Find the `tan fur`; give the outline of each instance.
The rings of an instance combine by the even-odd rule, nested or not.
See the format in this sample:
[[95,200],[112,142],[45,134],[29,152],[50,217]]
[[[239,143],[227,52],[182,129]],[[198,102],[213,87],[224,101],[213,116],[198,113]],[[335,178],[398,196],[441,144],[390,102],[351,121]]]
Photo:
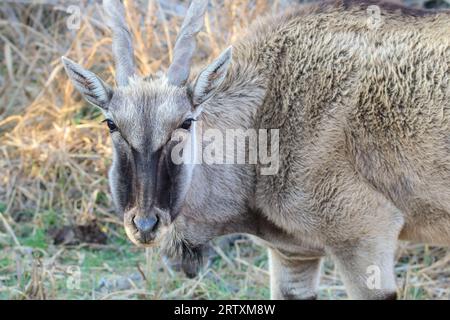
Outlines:
[[[280,172],[272,176],[256,176],[254,207],[283,231],[322,247],[334,256],[343,273],[344,279],[353,297],[361,298],[391,296],[395,286],[392,266],[397,238],[443,245],[450,245],[450,32],[450,17],[448,13],[432,13],[408,9],[392,4],[369,3],[350,3],[339,1],[302,8],[274,18],[267,18],[249,30],[248,35],[235,45],[233,68],[223,89],[209,105],[210,109],[221,108],[220,117],[214,125],[223,126],[224,104],[239,108],[225,115],[225,119],[247,116],[254,122],[248,126],[280,129]],[[366,290],[364,280],[367,267],[373,263],[383,270],[382,290]],[[369,28],[366,7],[371,4],[377,4],[381,7],[382,23],[376,31]],[[247,92],[246,100],[260,101],[241,110],[239,102],[226,103],[229,96],[237,91]],[[205,107],[205,120],[214,119]],[[264,88],[259,96],[256,88]]]
[[[162,241],[165,253],[172,258],[181,258],[183,269],[191,276],[198,270],[203,246],[212,238],[232,233],[248,233],[269,248],[272,298],[312,298],[316,294],[321,256],[331,255],[339,268],[351,298],[386,299],[395,297],[394,255],[398,239],[450,245],[450,15],[446,12],[430,12],[408,9],[392,3],[336,1],[292,9],[288,13],[259,20],[233,47],[233,59],[225,79],[231,51],[221,56],[192,84],[177,86],[166,79],[131,80],[129,86],[112,91],[97,80],[91,82],[102,95],[93,94],[91,86],[84,82],[94,77],[79,66],[66,60],[66,67],[75,84],[119,126],[120,131],[111,134],[115,149],[113,165],[110,174],[110,185],[117,207],[124,213],[127,232],[135,243],[149,246]],[[260,165],[198,165],[183,169],[177,176],[179,209],[174,219],[169,209],[153,205],[161,196],[155,189],[161,180],[155,180],[155,156],[161,163],[157,150],[165,150],[167,140],[186,118],[199,114],[199,126],[188,133],[199,140],[202,129],[225,129],[271,128],[280,129],[279,172],[275,175],[260,175]],[[141,218],[158,217],[161,226],[150,232],[138,234],[134,225],[135,215]],[[374,26],[367,11],[368,5],[379,5],[382,20]],[[380,272],[378,287],[369,286],[372,267]],[[161,241],[162,229],[168,231]]]
[[[367,207],[380,207],[382,212],[391,211],[386,218],[399,223],[404,219],[405,223],[402,233],[407,238],[441,244],[450,244],[450,94],[449,87],[450,45],[450,16],[445,13],[424,16],[420,18],[381,7],[383,22],[378,30],[368,30],[365,6],[356,4],[346,9],[339,2],[307,13],[299,13],[282,24],[277,24],[278,33],[273,40],[278,51],[283,52],[280,62],[260,69],[270,73],[271,85],[263,106],[258,111],[258,126],[282,129],[281,155],[282,165],[280,175],[259,178],[257,193],[267,215],[284,227],[298,224],[309,225],[307,232],[320,231],[322,240],[333,243],[343,238],[347,241],[354,228],[344,224],[345,219],[352,225],[361,220],[357,230],[374,229],[372,213],[362,213]],[[293,190],[308,197],[292,214],[277,212],[279,196],[286,194],[283,202],[295,205],[297,199],[289,196]],[[299,221],[299,212],[309,212],[313,221]],[[343,230],[336,230],[335,220]],[[280,45],[279,34],[286,45]],[[340,210],[351,206],[351,212]]]

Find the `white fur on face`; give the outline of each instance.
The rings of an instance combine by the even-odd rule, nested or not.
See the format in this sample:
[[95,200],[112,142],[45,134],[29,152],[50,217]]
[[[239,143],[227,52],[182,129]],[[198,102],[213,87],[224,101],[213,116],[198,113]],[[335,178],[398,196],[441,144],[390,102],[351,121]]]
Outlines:
[[109,109],[111,118],[116,124],[125,138],[135,149],[150,148],[149,150],[155,151],[163,145],[169,140],[172,133],[188,117],[192,114],[191,107],[185,88],[181,88],[170,85],[165,77],[164,78],[148,81],[137,78],[131,78],[129,86],[118,88],[115,93]]

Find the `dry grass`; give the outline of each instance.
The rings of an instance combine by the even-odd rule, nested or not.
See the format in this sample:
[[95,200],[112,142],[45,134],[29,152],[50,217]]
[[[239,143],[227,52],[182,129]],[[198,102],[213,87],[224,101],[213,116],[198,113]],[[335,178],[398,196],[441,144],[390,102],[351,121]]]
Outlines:
[[[216,243],[209,265],[198,278],[189,280],[166,269],[157,252],[139,250],[128,244],[122,231],[120,219],[113,213],[107,187],[106,174],[110,161],[110,144],[107,130],[100,124],[101,116],[96,110],[86,104],[74,90],[62,70],[60,56],[65,55],[91,69],[113,84],[113,72],[110,35],[98,14],[102,10],[92,1],[83,1],[81,26],[76,30],[69,30],[67,26],[66,1],[51,1],[59,6],[4,3],[0,10],[0,289],[0,298],[30,299],[59,298],[83,299],[150,298],[255,298],[268,298],[268,277],[265,251],[243,238],[229,245]],[[171,56],[171,50],[181,18],[166,10],[162,15],[157,1],[130,1],[126,1],[129,24],[134,35],[137,62],[142,75],[166,69]],[[450,299],[450,250],[443,248],[402,244],[398,254],[399,292],[402,298],[421,299]],[[205,31],[200,34],[198,60],[204,60],[219,53],[221,49],[238,37],[241,30],[256,17],[266,12],[279,10],[286,2],[259,0],[213,0]],[[49,230],[60,225],[82,225],[96,221],[109,238],[107,245],[89,245],[61,246],[53,245]],[[345,298],[344,289],[330,261],[325,262],[320,294],[322,298]],[[81,273],[79,286],[76,267]]]

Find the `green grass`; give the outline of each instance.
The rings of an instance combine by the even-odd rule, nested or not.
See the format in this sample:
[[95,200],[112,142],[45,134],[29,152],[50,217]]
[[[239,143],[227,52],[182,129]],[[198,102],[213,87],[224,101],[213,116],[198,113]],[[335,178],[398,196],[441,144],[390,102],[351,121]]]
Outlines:
[[[208,264],[196,278],[188,279],[181,273],[169,271],[163,263],[160,255],[157,250],[146,250],[135,247],[126,238],[121,226],[107,225],[109,239],[106,245],[55,246],[48,232],[50,228],[60,223],[60,215],[52,210],[41,212],[31,221],[13,224],[14,230],[22,247],[17,247],[11,238],[0,243],[0,299],[176,299],[266,299],[270,297],[267,254],[265,249],[254,245],[250,240],[243,238],[230,245],[215,241],[213,247],[219,247],[226,260],[214,249]],[[397,269],[400,296],[405,299],[428,299],[432,297],[433,279],[433,272],[437,272],[440,278],[444,275],[439,268],[435,268],[446,255],[447,249],[418,246],[408,248],[407,254],[402,254],[398,260]],[[345,290],[330,259],[326,259],[323,268],[319,298],[324,299],[341,299],[346,298]],[[421,268],[428,268],[428,272],[424,275],[420,273]],[[445,292],[440,292],[440,298],[445,297]],[[26,219],[28,213],[24,212],[22,219]]]
[[46,249],[48,245],[45,232],[43,229],[35,229],[35,231],[33,232],[28,236],[22,239],[21,244],[27,247],[29,247],[39,249]]
[[[224,299],[269,298],[268,282],[266,253],[264,249],[253,246],[249,240],[242,240],[233,246],[228,245],[223,249],[228,258],[226,262],[220,255],[213,255],[208,265],[197,278],[189,279],[180,273],[169,271],[163,263],[158,251],[146,250],[135,247],[127,240],[121,227],[109,226],[104,230],[110,230],[108,243],[104,245],[55,246],[49,232],[51,228],[61,223],[60,215],[50,209],[30,217],[30,212],[20,212],[21,223],[11,223],[21,247],[17,247],[12,239],[0,245],[0,299],[37,299],[41,298],[74,299],[171,299],[175,298]],[[237,258],[239,245],[240,258],[246,260],[247,264],[236,262],[232,272],[228,262]]]

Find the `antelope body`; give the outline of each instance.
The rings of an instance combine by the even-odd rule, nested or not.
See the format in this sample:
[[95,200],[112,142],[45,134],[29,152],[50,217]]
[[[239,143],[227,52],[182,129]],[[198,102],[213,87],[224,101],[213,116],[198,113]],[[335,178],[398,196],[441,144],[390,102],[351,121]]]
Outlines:
[[[338,1],[304,7],[273,17],[262,19],[251,27],[246,35],[190,80],[190,66],[195,47],[195,34],[201,30],[207,2],[193,0],[175,45],[173,62],[166,75],[158,78],[140,78],[135,75],[132,44],[120,1],[104,1],[114,35],[113,49],[116,59],[118,88],[112,89],[96,76],[68,59],[63,59],[66,70],[75,85],[90,102],[102,109],[108,121],[114,148],[114,159],[110,174],[111,189],[116,206],[123,215],[127,234],[134,243],[144,246],[162,244],[168,256],[181,258],[184,271],[193,275],[198,269],[203,246],[214,237],[234,233],[247,233],[264,243],[269,249],[272,298],[307,299],[316,297],[321,257],[331,255],[340,271],[350,297],[368,299],[395,298],[394,252],[399,239],[445,245],[450,245],[450,19],[449,13],[418,11],[387,3]],[[223,132],[227,129],[275,128],[279,130],[279,167],[276,174],[261,175],[261,165],[174,164],[169,155],[174,147],[173,133],[180,132],[190,138],[191,149],[205,147],[198,144],[200,132],[196,122]],[[379,23],[372,26],[367,10],[369,5],[377,5],[381,13]],[[381,272],[376,287],[368,284],[371,267]]]

